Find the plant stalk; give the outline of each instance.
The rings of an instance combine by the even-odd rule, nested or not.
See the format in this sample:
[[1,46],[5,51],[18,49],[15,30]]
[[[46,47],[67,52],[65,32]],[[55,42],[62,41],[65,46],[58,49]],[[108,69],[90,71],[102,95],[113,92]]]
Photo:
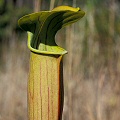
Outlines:
[[61,120],[62,118],[63,100],[63,72],[62,59],[62,55],[46,55],[38,54],[31,52],[30,65],[29,77],[28,86],[28,110],[29,120]]

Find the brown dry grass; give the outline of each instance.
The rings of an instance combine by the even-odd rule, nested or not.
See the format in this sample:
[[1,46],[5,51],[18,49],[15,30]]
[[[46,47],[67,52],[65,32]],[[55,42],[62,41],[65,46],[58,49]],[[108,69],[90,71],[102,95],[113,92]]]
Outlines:
[[[120,62],[120,58],[119,54],[114,58],[112,56],[111,59],[112,65],[107,65],[103,62],[105,61],[104,57],[98,55],[96,59],[93,54],[100,54],[96,50],[97,46],[94,46],[98,43],[92,43],[94,44],[89,51],[88,56],[82,60],[84,56],[82,54],[82,41],[79,45],[80,40],[76,32],[73,39],[77,41],[74,42],[71,51],[70,45],[66,47],[69,53],[64,58],[64,76],[65,96],[64,111],[63,116],[63,120],[119,120],[120,118]],[[25,41],[18,41],[13,40],[7,49],[6,45],[3,47],[2,56],[2,66],[0,69],[0,120],[27,120],[27,80],[29,65],[29,51]],[[119,53],[119,46],[120,42],[114,47],[114,52]],[[57,35],[57,39],[60,39],[60,35],[64,35],[65,29]],[[66,32],[70,32],[71,28],[66,28],[69,30]]]
[[20,42],[17,42],[13,40],[9,46],[9,48],[6,44],[2,49],[3,49],[1,56],[2,54],[2,64],[0,70],[0,120],[26,120],[27,118],[27,80],[28,69],[29,61],[28,57],[29,55],[27,48],[27,47],[24,41]]
[[[101,39],[101,40],[106,36],[103,36],[100,38],[94,29],[94,26],[89,26],[89,29],[86,29],[85,24],[85,20],[83,19],[74,26],[70,27],[59,32],[59,33],[56,37],[58,41],[56,42],[68,50],[69,54],[65,55],[64,60],[64,77],[65,97],[63,117],[63,120],[120,120],[120,50],[119,48],[120,44],[120,40],[119,36],[116,40],[118,42],[114,44],[110,47],[106,46],[105,47],[100,45],[100,41],[94,39]],[[19,37],[13,35],[11,40],[9,46],[5,44],[2,48],[1,56],[0,61],[1,59],[0,72],[0,120],[27,120],[27,81],[29,66],[29,51],[26,44],[26,40],[21,41]],[[108,54],[110,49],[111,53]]]

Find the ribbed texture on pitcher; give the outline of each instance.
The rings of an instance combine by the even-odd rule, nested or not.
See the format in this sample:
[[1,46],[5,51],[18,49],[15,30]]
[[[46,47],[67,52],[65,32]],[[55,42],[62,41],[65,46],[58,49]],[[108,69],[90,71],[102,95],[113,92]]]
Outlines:
[[29,120],[61,120],[62,111],[63,105],[63,87],[62,62],[62,56],[58,55],[54,56],[55,55],[44,55],[38,54],[31,52],[30,65],[29,77],[28,86],[28,106]]

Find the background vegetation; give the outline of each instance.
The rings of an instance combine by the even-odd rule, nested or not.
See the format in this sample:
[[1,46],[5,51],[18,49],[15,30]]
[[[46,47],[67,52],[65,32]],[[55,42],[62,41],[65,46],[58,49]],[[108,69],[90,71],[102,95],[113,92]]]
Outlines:
[[27,47],[27,34],[19,28],[17,24],[17,20],[22,16],[29,13],[35,11],[52,9],[54,7],[60,5],[67,5],[77,7],[79,7],[86,12],[86,16],[78,22],[71,26],[60,30],[56,36],[57,43],[61,46],[68,50],[69,53],[64,57],[64,75],[65,97],[63,120],[120,120],[120,48],[119,50],[120,42],[120,0],[0,0],[0,120],[27,120],[27,81],[29,66],[29,51]]

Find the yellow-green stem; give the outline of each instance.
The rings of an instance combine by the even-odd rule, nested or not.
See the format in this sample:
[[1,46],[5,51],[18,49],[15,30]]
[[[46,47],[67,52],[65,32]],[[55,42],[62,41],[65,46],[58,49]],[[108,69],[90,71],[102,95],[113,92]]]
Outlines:
[[63,101],[63,89],[62,66],[62,55],[48,55],[38,54],[31,52],[30,67],[29,75],[28,88],[28,110],[29,120],[61,120],[62,115]]

